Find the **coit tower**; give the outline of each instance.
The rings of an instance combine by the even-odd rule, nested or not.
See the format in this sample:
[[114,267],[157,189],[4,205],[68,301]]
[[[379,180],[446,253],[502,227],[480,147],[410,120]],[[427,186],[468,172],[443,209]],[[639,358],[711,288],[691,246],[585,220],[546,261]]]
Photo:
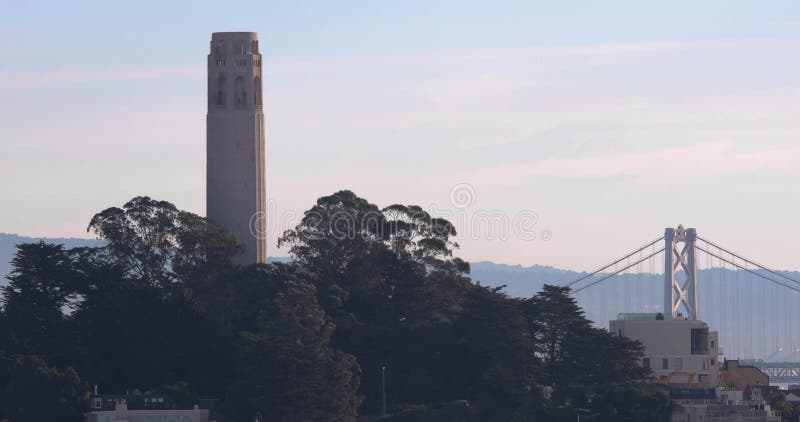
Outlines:
[[245,249],[235,260],[238,264],[266,263],[266,227],[264,115],[262,109],[261,57],[256,32],[218,32],[212,34],[208,64],[207,158],[206,202],[207,217],[224,227]]

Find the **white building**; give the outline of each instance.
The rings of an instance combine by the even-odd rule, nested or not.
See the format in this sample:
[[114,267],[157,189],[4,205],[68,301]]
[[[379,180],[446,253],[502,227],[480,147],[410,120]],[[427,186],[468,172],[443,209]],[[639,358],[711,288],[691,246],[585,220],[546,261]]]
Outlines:
[[666,319],[660,314],[620,314],[617,320],[610,321],[610,332],[641,342],[645,348],[644,355],[641,362],[642,366],[650,368],[656,380],[664,384],[683,385],[700,388],[715,388],[719,385],[718,344],[717,332],[711,331],[705,322],[678,317],[673,319]]
[[760,389],[757,387],[748,391],[747,398],[745,392],[741,391],[703,389],[699,388],[671,389],[671,397],[673,401],[672,411],[670,417],[670,422],[781,422],[781,417],[779,413],[772,410],[769,404],[764,400]]
[[90,401],[90,411],[85,414],[87,422],[215,422],[210,417],[210,409],[195,405],[184,407],[176,406],[162,397],[149,396],[145,397],[109,396],[91,396]]

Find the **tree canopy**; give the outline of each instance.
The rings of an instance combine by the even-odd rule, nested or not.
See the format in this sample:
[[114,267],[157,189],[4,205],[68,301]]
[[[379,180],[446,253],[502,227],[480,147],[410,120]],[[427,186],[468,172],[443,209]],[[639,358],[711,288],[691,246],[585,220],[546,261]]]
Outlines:
[[[593,327],[565,288],[550,285],[530,299],[509,298],[499,288],[487,288],[469,278],[469,264],[457,257],[457,230],[448,220],[433,217],[419,206],[394,204],[381,208],[347,190],[320,198],[295,227],[278,240],[292,254],[293,262],[236,266],[230,260],[241,248],[228,233],[201,216],[180,210],[168,202],[141,197],[97,213],[87,228],[105,242],[102,247],[69,249],[48,243],[20,244],[3,295],[0,317],[0,369],[6,377],[0,400],[0,420],[17,421],[37,420],[37,412],[45,408],[61,420],[80,420],[81,403],[90,385],[97,385],[101,392],[170,391],[182,397],[212,397],[220,399],[221,420],[251,420],[257,415],[272,422],[355,421],[359,415],[381,413],[385,380],[387,409],[405,418],[432,414],[439,420],[510,421],[556,420],[556,414],[584,409],[600,420],[637,420],[643,414],[664,412],[664,403],[638,363],[642,346]],[[36,387],[40,409],[14,404]],[[635,397],[637,405],[627,409],[622,403],[623,397]]]

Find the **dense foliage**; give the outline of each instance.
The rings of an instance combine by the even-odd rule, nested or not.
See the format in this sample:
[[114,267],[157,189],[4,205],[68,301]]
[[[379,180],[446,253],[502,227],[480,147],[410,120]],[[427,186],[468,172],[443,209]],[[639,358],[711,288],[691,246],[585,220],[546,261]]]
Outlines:
[[278,242],[289,248],[294,263],[238,266],[231,263],[240,246],[219,227],[199,216],[179,210],[169,203],[138,196],[120,208],[106,209],[93,217],[88,229],[106,242],[104,247],[67,249],[47,243],[19,244],[8,285],[3,288],[3,308],[0,317],[0,398],[0,420],[24,421],[37,419],[35,411],[45,411],[56,420],[80,420],[80,409],[91,385],[103,392],[169,390],[177,385],[187,395],[220,398],[219,409],[227,420],[306,421],[356,421],[359,414],[380,414],[385,381],[387,410],[401,420],[548,421],[581,411],[590,420],[656,420],[669,405],[638,364],[641,345],[592,327],[566,289],[549,285],[531,299],[508,298],[500,289],[485,288],[469,279],[469,265],[454,255],[456,230],[449,221],[432,217],[419,206],[393,205],[382,209],[346,190],[319,199],[294,229],[286,232]]

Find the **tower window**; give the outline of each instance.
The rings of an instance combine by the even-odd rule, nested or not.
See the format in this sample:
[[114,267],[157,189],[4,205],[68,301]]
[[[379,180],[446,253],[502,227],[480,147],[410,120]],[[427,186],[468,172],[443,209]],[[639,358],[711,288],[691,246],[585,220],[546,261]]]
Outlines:
[[255,40],[251,42],[251,50],[252,54],[259,54],[258,49],[258,42],[259,41]]
[[240,76],[235,79],[235,104],[236,108],[241,109],[246,109],[247,107],[246,91],[244,81],[244,79]]
[[219,107],[225,107],[225,99],[226,81],[224,75],[220,74],[217,79],[217,88],[215,96],[215,105]]
[[239,41],[237,46],[238,54],[245,54],[245,45],[244,41]]
[[226,51],[225,50],[225,41],[220,39],[217,43],[215,50],[215,55],[218,56],[225,55]]

